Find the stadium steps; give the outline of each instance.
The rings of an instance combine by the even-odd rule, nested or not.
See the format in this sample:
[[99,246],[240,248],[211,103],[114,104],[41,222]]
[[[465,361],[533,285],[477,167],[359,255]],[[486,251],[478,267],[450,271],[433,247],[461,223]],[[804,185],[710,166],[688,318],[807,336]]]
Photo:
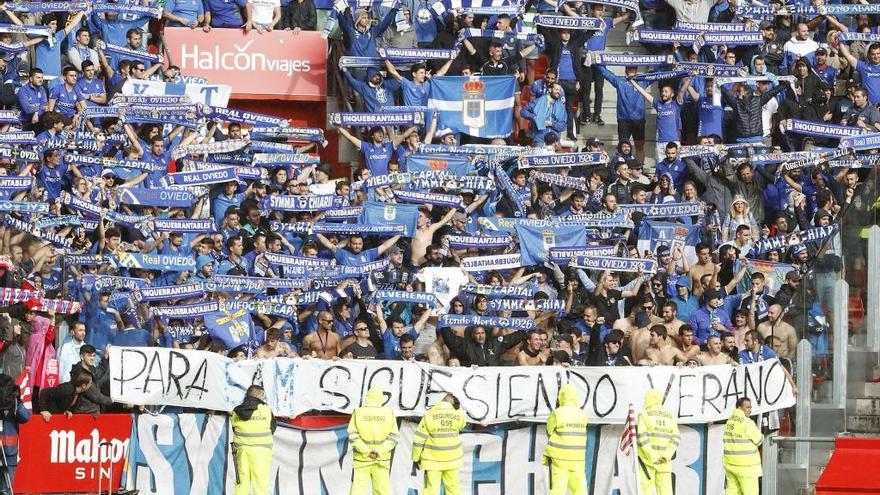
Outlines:
[[[872,436],[880,436],[880,383],[874,382],[868,382],[857,388],[857,397],[847,400],[847,430],[853,433],[866,434]],[[874,373],[875,380],[880,378],[880,369],[875,368]]]
[[[607,81],[605,85],[601,116],[605,123],[604,127],[593,124],[581,124],[578,136],[579,145],[583,146],[586,139],[594,137],[599,138],[605,145],[605,150],[612,156],[616,153],[617,135],[617,115],[616,110],[617,92]],[[632,25],[628,22],[619,25],[610,31],[607,42],[605,52],[612,53],[624,53],[643,54],[648,53],[640,44],[626,45],[626,33]],[[646,168],[652,172],[655,163],[654,150],[656,132],[655,117],[654,112],[649,110],[647,114],[645,151],[646,155]],[[623,67],[611,67],[612,71],[619,75],[623,75]],[[656,95],[656,84],[650,88]]]

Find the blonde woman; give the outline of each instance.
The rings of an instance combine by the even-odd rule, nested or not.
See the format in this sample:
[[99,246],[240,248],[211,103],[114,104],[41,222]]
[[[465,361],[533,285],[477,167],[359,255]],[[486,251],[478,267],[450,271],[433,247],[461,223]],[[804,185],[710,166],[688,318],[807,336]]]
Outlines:
[[756,220],[749,210],[749,205],[742,195],[735,195],[733,201],[730,211],[722,226],[722,241],[727,242],[731,240],[735,237],[736,229],[741,225],[748,225],[751,229],[753,239],[758,239],[760,234]]

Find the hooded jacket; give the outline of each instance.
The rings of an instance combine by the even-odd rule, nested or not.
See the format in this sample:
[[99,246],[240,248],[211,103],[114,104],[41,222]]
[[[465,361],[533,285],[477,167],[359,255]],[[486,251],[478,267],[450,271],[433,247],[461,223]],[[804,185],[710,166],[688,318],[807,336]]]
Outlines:
[[[651,389],[646,394],[644,401],[644,409],[638,416],[637,428],[638,442],[638,455],[644,467],[653,469],[659,472],[672,472],[672,459],[676,452],[680,442],[677,420],[662,404],[663,400],[663,393],[655,389]],[[663,458],[667,462],[659,462]]]
[[589,421],[588,416],[580,407],[578,393],[574,386],[569,383],[560,387],[558,398],[558,406],[548,417],[546,425],[548,437],[548,442],[544,452],[544,461],[546,465],[548,458],[559,464],[584,464],[587,444],[587,429]]
[[[245,421],[249,421],[254,413],[260,405],[265,405],[265,403],[257,398],[248,396],[244,400],[241,404],[233,409],[233,412],[240,418]],[[277,424],[275,418],[272,415],[271,424],[271,430],[273,434],[276,430]]]
[[494,338],[487,335],[485,342],[481,345],[474,340],[472,334],[472,328],[468,328],[465,332],[465,337],[459,337],[452,332],[451,328],[446,327],[440,330],[443,341],[454,357],[458,358],[462,366],[496,366],[500,364],[500,359],[502,354],[524,340],[526,333],[520,331]]
[[737,115],[736,127],[739,138],[750,138],[763,135],[762,108],[767,102],[788,87],[786,84],[781,84],[771,89],[766,93],[759,95],[749,90],[741,99],[730,90],[722,89],[725,104],[733,108]]
[[[380,388],[374,386],[369,389],[365,397],[364,404],[353,411],[348,427],[349,439],[352,445],[354,460],[358,466],[380,462],[390,462],[392,452],[398,442],[398,429],[396,421],[391,410],[383,406],[383,394]],[[374,451],[380,455],[375,459],[371,459],[369,454]]]

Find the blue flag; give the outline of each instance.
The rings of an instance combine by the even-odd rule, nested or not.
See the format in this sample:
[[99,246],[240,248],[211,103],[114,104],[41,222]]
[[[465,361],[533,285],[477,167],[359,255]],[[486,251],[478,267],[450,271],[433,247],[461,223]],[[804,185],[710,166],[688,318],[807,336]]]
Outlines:
[[547,260],[548,250],[555,247],[576,247],[586,245],[586,230],[581,226],[536,227],[519,224],[515,227],[519,241],[521,257],[523,266],[540,264]]
[[419,172],[437,170],[444,170],[457,177],[466,176],[475,170],[467,155],[454,155],[424,154],[416,153],[407,157],[406,162],[406,166],[407,172]]
[[372,201],[366,201],[363,206],[363,210],[359,218],[359,223],[367,225],[392,225],[403,224],[406,228],[405,237],[413,237],[416,231],[419,212],[417,206],[413,205],[408,205],[387,203]]
[[477,77],[455,76],[433,77],[430,82],[431,90],[428,106],[439,110],[439,128],[451,128],[455,132],[483,138],[506,138],[512,133],[514,98],[516,85],[514,76],[491,76]]
[[700,225],[689,225],[649,220],[644,220],[641,224],[637,246],[640,254],[649,251],[654,254],[659,246],[668,246],[671,252],[680,247],[683,248],[683,253],[691,264],[696,263],[695,245],[700,242]]
[[204,316],[204,322],[210,336],[214,339],[221,341],[228,350],[250,342],[253,332],[253,326],[250,313],[247,309],[242,308],[231,311],[222,310],[209,313]]

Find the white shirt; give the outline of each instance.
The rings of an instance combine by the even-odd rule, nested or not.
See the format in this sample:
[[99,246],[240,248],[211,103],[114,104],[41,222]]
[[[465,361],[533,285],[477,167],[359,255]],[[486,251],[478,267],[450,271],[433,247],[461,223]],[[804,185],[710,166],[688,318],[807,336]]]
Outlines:
[[271,25],[274,17],[274,8],[280,7],[280,0],[248,0],[252,7],[252,22],[264,25]]
[[771,98],[762,108],[762,128],[763,132],[762,136],[766,137],[771,135],[772,129],[772,119],[777,111],[779,104],[776,98]]
[[805,56],[816,51],[819,47],[818,43],[810,39],[802,41],[793,37],[787,42],[786,42],[783,48],[784,52],[789,52],[801,57]]

